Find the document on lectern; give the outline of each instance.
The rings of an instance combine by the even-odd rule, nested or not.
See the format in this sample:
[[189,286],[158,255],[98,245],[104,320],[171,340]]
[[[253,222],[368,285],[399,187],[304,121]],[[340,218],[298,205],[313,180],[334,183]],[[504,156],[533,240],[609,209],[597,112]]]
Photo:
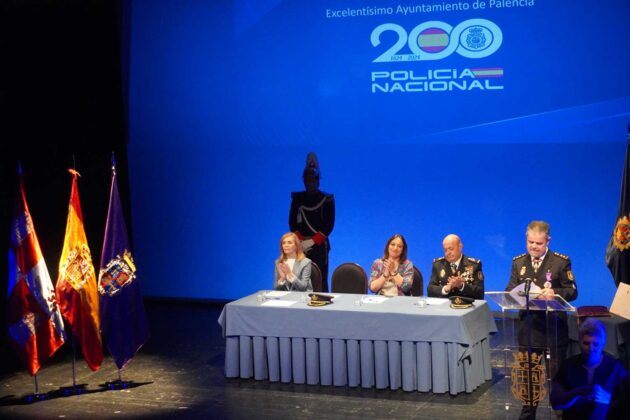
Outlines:
[[[519,305],[524,307],[526,304],[525,289],[526,283],[521,283],[512,289],[509,293],[512,298],[519,303]],[[530,283],[530,291],[529,295],[530,301],[538,297],[542,291],[540,287],[533,283]]]

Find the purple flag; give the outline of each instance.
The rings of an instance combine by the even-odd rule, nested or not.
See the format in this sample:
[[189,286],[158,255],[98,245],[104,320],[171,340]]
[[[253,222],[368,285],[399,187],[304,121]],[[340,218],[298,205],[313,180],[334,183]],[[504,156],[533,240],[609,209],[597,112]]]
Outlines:
[[129,242],[117,185],[115,163],[112,167],[112,177],[110,199],[100,266],[98,285],[100,300],[101,333],[108,349],[119,369],[123,368],[148,339],[148,327],[139,283],[136,273],[136,268]]

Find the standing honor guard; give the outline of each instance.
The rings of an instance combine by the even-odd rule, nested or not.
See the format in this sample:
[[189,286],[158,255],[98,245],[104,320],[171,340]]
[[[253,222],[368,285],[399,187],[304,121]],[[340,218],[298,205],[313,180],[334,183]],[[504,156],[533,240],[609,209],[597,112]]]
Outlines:
[[307,155],[305,168],[303,172],[303,179],[305,191],[292,193],[292,199],[289,217],[289,226],[291,231],[295,232],[301,241],[302,248],[307,257],[317,264],[322,274],[322,292],[328,292],[328,256],[330,249],[330,243],[328,238],[333,229],[335,220],[335,209],[334,196],[319,190],[320,178],[319,164],[315,153],[311,152]]

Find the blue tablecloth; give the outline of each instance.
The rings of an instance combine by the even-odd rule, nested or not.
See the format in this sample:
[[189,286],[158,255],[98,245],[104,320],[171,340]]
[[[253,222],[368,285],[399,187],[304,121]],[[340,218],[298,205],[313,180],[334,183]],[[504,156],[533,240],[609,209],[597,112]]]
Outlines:
[[447,300],[421,308],[415,305],[419,298],[402,296],[390,298],[383,302],[356,304],[365,295],[337,294],[333,304],[321,307],[311,307],[302,301],[304,293],[292,292],[278,299],[295,302],[289,307],[275,307],[258,300],[255,294],[227,304],[218,319],[226,339],[225,373],[227,377],[253,378],[260,380],[355,387],[359,386],[441,393],[471,392],[485,381],[491,379],[489,334],[497,330],[487,303],[483,301],[476,301],[472,309],[451,309]]

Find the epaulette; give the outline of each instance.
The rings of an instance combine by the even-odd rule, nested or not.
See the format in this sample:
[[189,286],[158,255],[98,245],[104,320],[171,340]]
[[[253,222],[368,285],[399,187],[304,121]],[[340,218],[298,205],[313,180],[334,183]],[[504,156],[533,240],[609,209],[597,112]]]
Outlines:
[[434,263],[445,259],[445,257],[441,256],[443,257],[439,257],[434,259],[433,260]]
[[518,255],[513,258],[513,260],[516,260],[524,257],[529,254],[525,253],[524,253],[519,255]]
[[557,253],[559,252],[552,251],[553,254],[563,259],[568,260],[569,260],[569,257],[563,254]]
[[476,264],[480,263],[480,260],[475,258],[470,257],[466,257],[468,260],[474,263],[478,263]]

